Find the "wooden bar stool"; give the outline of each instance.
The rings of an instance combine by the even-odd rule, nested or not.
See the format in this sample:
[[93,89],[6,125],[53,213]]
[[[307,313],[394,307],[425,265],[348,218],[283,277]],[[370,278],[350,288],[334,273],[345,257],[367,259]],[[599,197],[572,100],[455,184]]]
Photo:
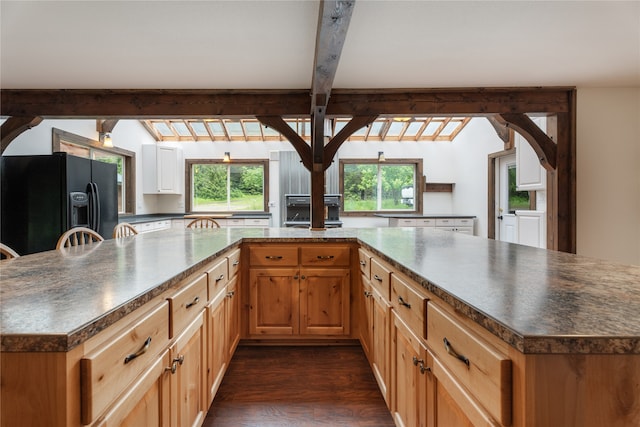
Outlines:
[[187,228],[220,228],[220,224],[213,219],[208,217],[199,217],[192,220],[192,221],[187,224]]
[[93,230],[85,227],[75,227],[62,234],[57,242],[56,249],[60,249],[64,247],[87,245],[96,242],[100,242],[105,239]]

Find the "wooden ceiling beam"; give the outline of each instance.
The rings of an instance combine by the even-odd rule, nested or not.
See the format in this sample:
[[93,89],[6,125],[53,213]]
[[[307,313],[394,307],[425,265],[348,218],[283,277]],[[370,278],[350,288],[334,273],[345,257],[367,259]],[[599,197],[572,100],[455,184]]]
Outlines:
[[333,137],[324,148],[325,151],[324,156],[324,164],[323,169],[326,170],[331,164],[335,155],[342,144],[354,133],[360,129],[371,124],[372,122],[376,120],[377,116],[374,115],[370,116],[356,116],[351,120],[335,135]]
[[[205,118],[224,116],[252,117],[257,115],[274,116],[309,117],[309,90],[87,90],[63,89],[58,90],[20,89],[1,89],[0,94],[0,110],[3,116],[55,118],[118,118],[122,119]],[[333,89],[325,112],[326,116],[406,115],[434,115],[485,116],[503,113],[567,113],[571,111],[570,105],[575,88],[525,88],[453,89],[382,89],[360,90]]]

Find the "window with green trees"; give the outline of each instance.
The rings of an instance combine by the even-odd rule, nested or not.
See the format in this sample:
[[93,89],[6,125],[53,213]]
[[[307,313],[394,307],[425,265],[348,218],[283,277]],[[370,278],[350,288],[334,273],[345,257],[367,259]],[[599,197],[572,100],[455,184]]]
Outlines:
[[380,163],[374,160],[368,161],[346,161],[341,161],[341,186],[344,203],[344,212],[421,211],[418,195],[417,177],[421,176],[420,163],[416,160],[398,161]]
[[253,211],[265,211],[266,196],[265,192],[266,174],[266,166],[265,162],[233,163],[225,163],[218,161],[203,162],[190,162],[190,185],[191,205],[190,210],[196,212],[214,212]]

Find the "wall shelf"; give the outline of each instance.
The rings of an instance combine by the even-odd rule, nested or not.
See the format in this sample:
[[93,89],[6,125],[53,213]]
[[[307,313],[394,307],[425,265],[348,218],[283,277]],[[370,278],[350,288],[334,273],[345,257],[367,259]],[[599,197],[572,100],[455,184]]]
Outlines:
[[453,189],[454,183],[433,183],[425,182],[424,187],[424,192],[453,192]]

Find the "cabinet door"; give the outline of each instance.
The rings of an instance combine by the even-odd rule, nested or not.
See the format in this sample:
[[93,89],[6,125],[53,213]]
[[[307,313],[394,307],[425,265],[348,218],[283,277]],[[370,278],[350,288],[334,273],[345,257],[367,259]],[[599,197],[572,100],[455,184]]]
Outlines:
[[178,192],[178,165],[177,148],[173,147],[167,147],[157,146],[157,178],[158,192],[163,193],[174,193]]
[[349,316],[350,286],[350,269],[301,269],[300,282],[300,333],[314,335],[348,335],[350,328]]
[[240,298],[238,294],[238,277],[234,275],[234,278],[228,283],[226,296],[227,298],[225,305],[226,313],[226,327],[225,331],[226,335],[226,357],[227,363],[229,363],[238,344],[240,339]]
[[372,324],[373,296],[371,290],[371,286],[365,275],[361,275],[359,291],[357,294],[360,303],[358,309],[358,337],[366,357],[371,361],[372,360],[370,352],[371,352],[372,332]]
[[204,312],[190,324],[178,338],[171,349],[173,363],[176,367],[175,372],[172,376],[172,404],[176,406],[172,412],[172,427],[197,427],[201,425],[206,414],[207,408],[205,395],[206,373],[206,354]]
[[388,300],[372,286],[371,289],[372,294],[371,315],[371,359],[372,369],[382,394],[388,407],[390,407],[390,355],[391,346],[390,335],[390,319],[391,307]]
[[170,366],[170,354],[168,348],[160,355],[147,371],[140,376],[127,391],[94,427],[109,427],[113,426],[126,427],[136,427],[140,426],[153,427],[170,427],[170,407],[171,403],[169,399],[170,373],[166,368]]
[[264,269],[250,269],[249,293],[250,299],[249,332],[254,335],[293,335],[298,333],[299,329],[298,315],[299,311],[299,273],[297,268],[268,268]]
[[428,427],[476,427],[481,426],[498,427],[502,425],[481,409],[482,408],[460,384],[429,350],[427,356],[427,361],[430,371],[427,375],[427,401]]
[[223,377],[226,367],[227,362],[226,339],[226,290],[222,289],[212,300],[207,309],[207,317],[208,321],[207,328],[208,341],[207,350],[207,357],[208,361],[207,368],[207,377],[208,403],[212,402]]
[[392,365],[394,386],[393,384],[394,396],[392,406],[392,413],[397,426],[413,427],[426,427],[426,413],[425,409],[426,395],[426,349],[417,337],[412,333],[404,322],[394,313],[393,318],[392,338],[394,350]]

